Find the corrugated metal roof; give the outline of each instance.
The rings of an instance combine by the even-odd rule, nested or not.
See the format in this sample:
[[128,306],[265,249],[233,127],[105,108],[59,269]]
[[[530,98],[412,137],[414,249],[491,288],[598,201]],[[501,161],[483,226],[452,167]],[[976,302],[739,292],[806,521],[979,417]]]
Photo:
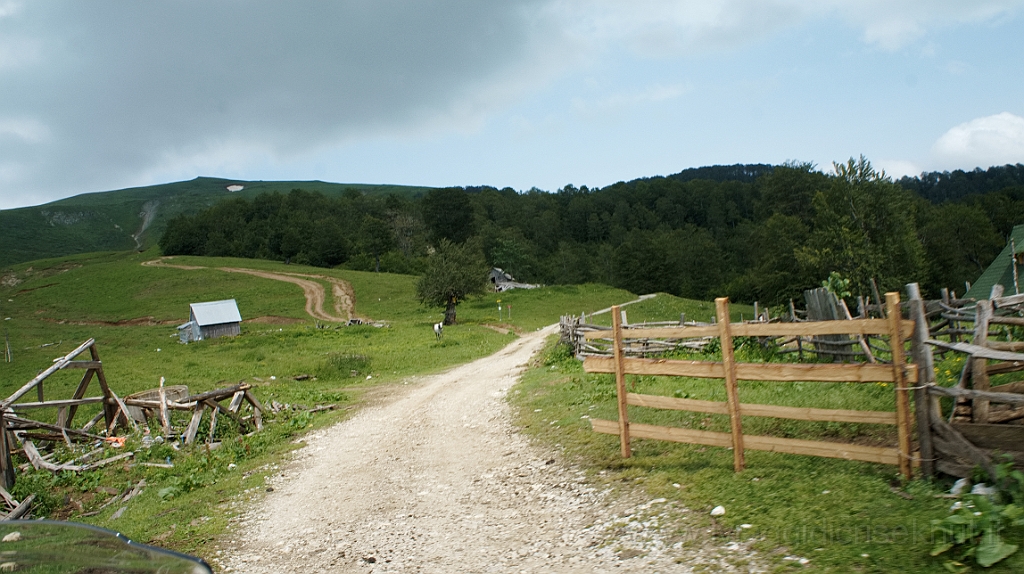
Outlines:
[[[1019,254],[1024,243],[1024,225],[1016,225],[1011,232],[1011,238],[1003,250],[977,280],[971,286],[965,297],[977,299],[988,299],[993,285],[1000,284],[1005,288],[1004,295],[1015,295],[1013,276],[1013,248],[1016,247]],[[1024,287],[1024,266],[1017,264],[1018,287]]]
[[194,303],[190,305],[191,313],[198,325],[202,326],[241,322],[242,320],[235,299],[221,301],[198,303]]

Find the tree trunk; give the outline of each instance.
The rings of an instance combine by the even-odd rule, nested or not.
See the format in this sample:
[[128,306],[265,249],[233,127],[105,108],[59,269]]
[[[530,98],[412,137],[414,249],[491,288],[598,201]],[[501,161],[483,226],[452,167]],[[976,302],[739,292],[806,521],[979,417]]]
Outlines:
[[454,325],[456,322],[456,301],[454,297],[449,297],[447,302],[444,320],[444,325]]

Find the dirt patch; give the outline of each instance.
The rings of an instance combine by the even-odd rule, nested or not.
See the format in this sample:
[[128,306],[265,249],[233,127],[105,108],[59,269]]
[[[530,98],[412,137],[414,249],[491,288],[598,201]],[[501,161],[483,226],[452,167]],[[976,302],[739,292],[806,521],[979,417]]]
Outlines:
[[301,323],[305,322],[301,319],[288,317],[274,316],[264,316],[243,320],[244,323],[279,325],[287,325]]

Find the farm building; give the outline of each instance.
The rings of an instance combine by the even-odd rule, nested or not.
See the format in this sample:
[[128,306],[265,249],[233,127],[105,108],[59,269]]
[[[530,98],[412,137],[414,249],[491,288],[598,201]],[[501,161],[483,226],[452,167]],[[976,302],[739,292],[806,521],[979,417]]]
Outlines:
[[190,321],[178,327],[180,339],[183,343],[226,336],[235,336],[240,334],[240,324],[242,320],[235,299],[200,303],[190,304]]
[[972,298],[977,300],[986,299],[990,297],[992,287],[996,284],[1003,285],[1005,295],[1012,295],[1024,292],[1024,225],[1017,225],[1012,230],[1010,239],[1003,250],[983,273],[971,286],[965,295],[966,298]]
[[497,267],[491,269],[488,275],[488,282],[492,285],[495,292],[502,292],[513,288],[530,289],[536,288],[537,285],[516,282],[514,278],[508,273]]

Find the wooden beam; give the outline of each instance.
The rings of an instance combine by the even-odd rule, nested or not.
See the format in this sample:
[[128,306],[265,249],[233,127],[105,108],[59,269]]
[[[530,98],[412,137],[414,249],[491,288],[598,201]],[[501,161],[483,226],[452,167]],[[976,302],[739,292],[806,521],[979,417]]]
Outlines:
[[622,341],[622,323],[619,306],[613,306],[611,310],[613,325],[613,359],[615,367],[615,373],[620,443],[620,453],[623,458],[631,458],[629,426],[626,398],[624,356]]
[[189,424],[184,435],[184,441],[186,445],[193,443],[199,427],[203,413],[206,407],[206,404],[199,403],[197,406],[192,416]]
[[65,369],[97,369],[101,367],[101,361],[69,361],[60,368]]
[[82,353],[86,348],[90,348],[94,343],[94,339],[90,339],[63,357],[56,360],[52,365],[23,386],[14,393],[0,403],[0,411],[4,410],[11,404],[25,394],[50,375],[63,367],[63,365],[70,361],[77,355]]
[[725,379],[733,449],[734,471],[739,472],[745,469],[744,440],[742,428],[742,420],[739,408],[740,401],[738,394],[737,379],[729,310],[729,303],[727,298],[716,298],[716,315],[720,331],[719,335]]
[[55,400],[40,402],[16,403],[9,406],[16,412],[25,409],[51,408],[72,406],[79,406],[89,404],[101,403],[105,401],[105,397],[100,396],[96,397],[86,397],[75,399]]
[[[896,465],[901,458],[896,448],[878,447],[753,435],[744,435],[744,445],[746,449],[791,454],[806,455]],[[648,439],[723,447],[730,447],[732,443],[730,433],[706,431],[633,423],[631,429],[633,438]],[[617,435],[617,422],[598,419],[590,419],[594,432]]]
[[980,358],[1011,362],[1018,361],[1024,361],[1024,353],[1019,353],[996,350],[980,345],[961,342],[957,343],[951,343],[928,338],[927,344],[933,346],[964,353],[970,355],[974,358]]
[[[733,323],[730,329],[734,336],[757,337],[777,337],[839,335],[884,335],[888,333],[888,326],[885,319],[854,319],[852,320],[819,321],[792,323]],[[636,327],[624,328],[623,339],[639,339],[643,338],[662,339],[681,339],[717,337],[719,330],[717,325],[705,326],[659,327],[652,328]],[[588,340],[608,338],[609,334],[605,331],[588,331],[583,336]],[[903,336],[907,339],[911,334],[912,327],[908,324],[907,331]]]
[[904,347],[903,324],[899,293],[889,291],[886,295],[887,319],[889,323],[889,334],[893,376],[895,383],[895,390],[898,440],[900,457],[899,464],[900,471],[907,480],[912,479],[911,452],[911,430],[908,387],[905,368],[906,364]]
[[906,286],[908,291],[910,316],[915,326],[911,349],[914,363],[918,365],[917,385],[914,391],[914,406],[919,447],[921,454],[921,469],[924,476],[929,477],[934,476],[934,452],[932,443],[931,418],[931,398],[926,391],[926,386],[935,383],[934,359],[930,348],[925,343],[929,336],[929,327],[924,302],[921,297],[918,283],[911,283]]
[[[824,409],[804,407],[791,407],[741,403],[739,407],[741,416],[757,416],[810,421],[897,425],[897,417],[895,412]],[[627,404],[636,406],[713,414],[728,414],[728,407],[726,402],[689,399],[632,393],[627,393]]]
[[[879,364],[806,364],[784,363],[736,363],[736,380],[792,382],[814,381],[827,382],[894,382],[894,373],[891,366]],[[626,358],[624,364],[627,373],[654,376],[683,376],[697,378],[725,378],[725,371],[722,363],[717,362],[658,359]],[[586,372],[614,374],[615,370],[614,358],[587,356],[584,361],[584,368]],[[908,377],[917,378],[917,366],[909,364],[904,366]]]
[[1010,393],[977,391],[969,389],[963,389],[955,387],[944,387],[932,385],[927,390],[930,394],[937,395],[955,397],[963,397],[971,399],[982,398],[991,402],[995,402],[1009,404],[1024,405],[1024,395],[1016,393]]

